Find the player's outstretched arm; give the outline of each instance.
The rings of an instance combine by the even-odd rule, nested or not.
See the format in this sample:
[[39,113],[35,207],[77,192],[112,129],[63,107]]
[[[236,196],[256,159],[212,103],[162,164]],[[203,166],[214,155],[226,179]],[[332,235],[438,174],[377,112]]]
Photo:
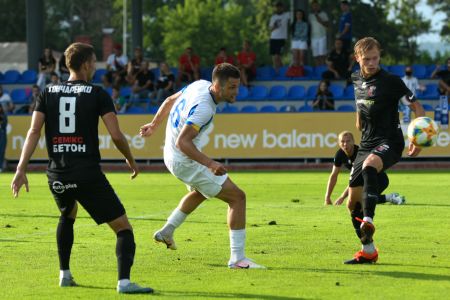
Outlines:
[[122,154],[126,158],[126,162],[132,171],[131,179],[134,179],[138,175],[139,171],[138,167],[134,159],[128,144],[128,142],[123,134],[120,129],[117,117],[114,112],[110,112],[103,115],[102,119],[114,143],[117,148]]
[[331,200],[331,195],[333,191],[336,184],[340,169],[340,168],[333,165],[333,168],[328,180],[326,192],[325,196],[325,200],[324,205],[331,205],[333,204]]
[[31,125],[26,138],[19,162],[17,166],[16,172],[11,184],[12,191],[15,198],[18,197],[19,192],[22,186],[25,185],[26,191],[29,192],[28,181],[26,175],[27,166],[32,155],[35,149],[40,137],[40,133],[45,120],[45,116],[42,112],[34,111],[32,117]]
[[[414,113],[416,118],[418,117],[425,116],[425,112],[423,107],[419,101],[412,102],[409,106]],[[421,148],[416,146],[412,143],[410,143],[408,147],[408,156],[414,157],[418,155],[420,153],[421,149]]]
[[177,139],[176,143],[176,147],[182,151],[185,155],[210,169],[213,174],[218,176],[226,174],[227,170],[222,164],[218,162],[213,160],[198,150],[196,146],[194,145],[193,140],[198,134],[198,132],[193,126],[189,125],[185,125],[182,129]]
[[150,136],[155,132],[162,122],[166,119],[172,108],[176,100],[182,93],[181,91],[180,91],[168,97],[167,97],[158,110],[152,121],[140,127],[140,131],[139,132],[141,136],[145,137]]
[[349,190],[349,186],[348,185],[341,195],[334,203],[334,205],[341,205],[347,197],[348,195]]

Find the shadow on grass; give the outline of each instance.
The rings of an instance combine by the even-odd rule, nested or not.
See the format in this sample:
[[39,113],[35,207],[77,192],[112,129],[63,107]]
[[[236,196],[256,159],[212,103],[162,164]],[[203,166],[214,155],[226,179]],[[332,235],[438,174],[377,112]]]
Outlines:
[[287,296],[265,295],[256,294],[234,293],[223,293],[217,292],[219,293],[207,292],[195,292],[173,291],[162,291],[158,294],[163,295],[167,295],[174,298],[202,298],[213,299],[219,298],[228,299],[252,299],[283,300],[304,299],[306,298],[291,297]]
[[[450,275],[431,274],[423,273],[410,272],[400,271],[388,271],[370,270],[364,269],[366,270],[341,270],[319,269],[309,269],[309,271],[316,272],[331,273],[348,274],[352,274],[360,276],[365,274],[369,275],[373,275],[382,276],[392,277],[396,279],[400,278],[411,279],[425,280],[436,281],[450,281]],[[380,266],[383,264],[378,264],[376,265]],[[372,266],[375,267],[375,265]]]
[[85,288],[92,289],[109,290],[115,290],[115,288],[113,287],[105,287],[89,285],[79,284],[77,282],[77,286],[72,288]]
[[406,206],[419,206],[436,207],[450,207],[450,204],[440,204],[424,203],[413,203],[407,202]]

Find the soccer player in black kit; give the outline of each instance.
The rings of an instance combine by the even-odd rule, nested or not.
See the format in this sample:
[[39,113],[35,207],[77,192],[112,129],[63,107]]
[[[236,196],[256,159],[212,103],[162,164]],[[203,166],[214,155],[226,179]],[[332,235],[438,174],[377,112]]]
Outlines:
[[[347,264],[375,263],[379,257],[373,242],[375,228],[373,220],[377,201],[379,197],[379,189],[378,174],[393,166],[400,160],[405,144],[399,120],[398,107],[399,100],[412,109],[417,117],[425,115],[423,107],[416,99],[413,93],[408,89],[400,78],[381,69],[379,65],[380,61],[381,47],[378,41],[371,37],[365,37],[357,42],[354,47],[355,58],[361,69],[352,74],[352,80],[354,85],[357,110],[356,117],[356,127],[362,131],[361,143],[350,175],[349,186],[349,201],[348,206],[351,212],[352,222],[362,244],[362,249],[355,254],[353,259],[344,262]],[[407,154],[412,157],[417,156],[422,149],[410,143]]]
[[77,213],[77,203],[81,204],[97,224],[107,223],[117,235],[116,252],[118,267],[118,279],[117,292],[122,293],[152,293],[153,289],[140,286],[130,281],[130,273],[135,253],[134,235],[123,205],[101,170],[98,134],[98,122],[101,117],[117,148],[124,156],[132,172],[131,179],[135,178],[139,171],[126,139],[120,130],[113,102],[109,95],[100,87],[89,84],[95,70],[96,57],[92,46],[81,43],[73,43],[65,50],[66,63],[71,74],[66,83],[47,86],[38,99],[32,117],[31,124],[11,186],[14,196],[18,196],[21,187],[24,184],[28,193],[28,183],[26,175],[26,168],[39,140],[41,128],[45,125],[45,135],[49,160],[47,172],[49,186],[61,214],[57,228],[57,242],[60,265],[60,287],[76,286],[69,268],[70,256],[74,238],[73,227]]

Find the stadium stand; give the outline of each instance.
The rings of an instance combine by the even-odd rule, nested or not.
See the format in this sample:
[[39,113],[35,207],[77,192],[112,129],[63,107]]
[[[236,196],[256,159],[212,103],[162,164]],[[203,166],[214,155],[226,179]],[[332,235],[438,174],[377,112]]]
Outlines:
[[304,100],[305,98],[305,87],[300,85],[295,85],[290,87],[286,97],[287,100]]
[[346,105],[340,105],[337,109],[337,111],[342,112],[355,112],[355,109],[353,105],[349,105],[345,104]]
[[37,72],[34,70],[25,70],[21,75],[21,76],[18,81],[18,83],[27,84],[32,84],[36,83],[37,79]]
[[313,112],[313,108],[312,107],[308,105],[303,105],[305,106],[301,106],[298,111],[301,112]]
[[20,89],[16,89],[12,90],[10,95],[13,102],[13,103],[17,105],[24,104],[28,103],[28,97],[27,97],[25,89],[19,88]]
[[263,113],[271,113],[276,112],[278,111],[276,107],[272,105],[265,105],[260,108],[260,112]]
[[279,85],[274,85],[276,86],[272,86],[268,95],[267,98],[271,100],[279,100],[281,101],[285,99],[287,94],[287,92],[285,86]]
[[247,98],[249,100],[257,101],[261,101],[267,99],[268,93],[268,88],[265,86],[255,85],[250,89],[249,94]]
[[0,84],[13,84],[18,83],[19,80],[21,75],[17,70],[9,70],[4,73],[2,81],[1,80]]
[[256,106],[252,105],[246,105],[241,108],[240,112],[245,113],[254,113],[258,112],[258,108]]

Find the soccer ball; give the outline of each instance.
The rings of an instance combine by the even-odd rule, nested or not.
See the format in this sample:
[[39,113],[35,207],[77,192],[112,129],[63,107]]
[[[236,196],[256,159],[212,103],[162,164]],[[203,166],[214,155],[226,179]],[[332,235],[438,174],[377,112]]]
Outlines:
[[436,142],[439,129],[437,125],[431,118],[427,117],[419,117],[411,121],[408,127],[407,134],[409,141],[416,146],[421,147],[429,147],[435,144]]

